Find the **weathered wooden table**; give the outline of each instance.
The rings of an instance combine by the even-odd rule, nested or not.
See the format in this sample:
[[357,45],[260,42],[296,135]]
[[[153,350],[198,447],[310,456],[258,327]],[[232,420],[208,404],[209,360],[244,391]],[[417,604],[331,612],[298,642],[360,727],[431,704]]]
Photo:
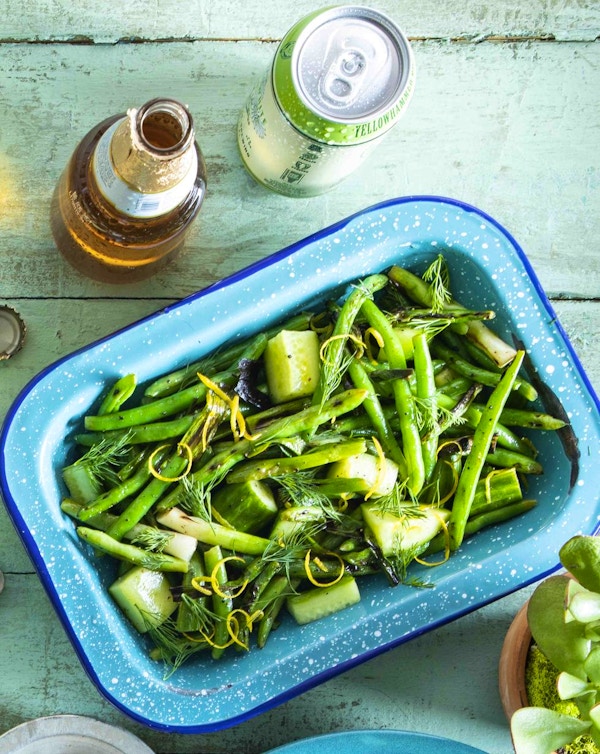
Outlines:
[[[166,0],[86,3],[81,0],[0,0],[0,302],[16,307],[28,324],[27,346],[11,360],[0,363],[0,420],[22,387],[42,368],[64,355],[364,207],[395,196],[423,194],[454,197],[486,210],[512,232],[526,251],[592,381],[600,387],[600,356],[596,344],[600,323],[600,6],[593,0],[499,0],[495,2],[378,0],[374,5],[394,17],[412,39],[418,69],[416,93],[403,121],[350,180],[322,198],[291,200],[262,189],[247,175],[238,157],[235,135],[236,119],[252,84],[268,66],[279,38],[301,15],[319,6],[307,1],[249,0],[244,3]],[[469,743],[493,754],[508,754],[512,746],[497,692],[497,664],[504,633],[528,590],[517,593],[370,661],[255,719],[223,732],[188,737],[155,732],[131,722],[102,699],[81,668],[5,511],[0,507],[0,566],[7,578],[0,600],[0,733],[28,719],[62,712],[89,715],[134,731],[157,752],[256,753],[300,737],[343,729],[394,728],[434,733]],[[111,288],[82,277],[66,265],[53,246],[48,219],[52,188],[78,140],[98,121],[157,96],[173,96],[190,105],[210,175],[206,202],[185,252],[165,271],[144,283]]]

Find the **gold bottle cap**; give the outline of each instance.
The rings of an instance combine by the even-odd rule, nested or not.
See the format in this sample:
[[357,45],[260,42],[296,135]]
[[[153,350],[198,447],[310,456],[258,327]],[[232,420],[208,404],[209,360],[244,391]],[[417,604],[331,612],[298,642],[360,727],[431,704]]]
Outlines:
[[0,306],[0,360],[4,360],[9,358],[22,348],[26,332],[26,327],[23,321],[17,312],[13,309],[7,306]]

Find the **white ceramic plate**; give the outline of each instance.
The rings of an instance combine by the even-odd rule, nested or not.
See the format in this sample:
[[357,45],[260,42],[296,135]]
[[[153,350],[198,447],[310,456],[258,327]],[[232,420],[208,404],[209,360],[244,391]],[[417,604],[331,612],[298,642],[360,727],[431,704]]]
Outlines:
[[58,715],[36,719],[22,724],[0,736],[0,754],[153,754],[152,750],[131,733],[88,717],[73,715]]

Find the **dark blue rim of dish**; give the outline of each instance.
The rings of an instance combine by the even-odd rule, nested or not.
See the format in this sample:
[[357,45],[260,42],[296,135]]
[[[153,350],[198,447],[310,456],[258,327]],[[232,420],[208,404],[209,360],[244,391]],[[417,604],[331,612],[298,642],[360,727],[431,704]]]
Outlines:
[[[0,488],[10,517],[29,554],[52,604],[60,619],[85,671],[105,698],[124,714],[146,726],[160,731],[192,734],[213,732],[234,726],[265,712],[382,653],[446,624],[543,578],[558,570],[559,564],[504,592],[418,629],[409,636],[401,637],[315,675],[261,704],[238,715],[210,723],[184,726],[153,721],[131,710],[107,691],[94,669],[78,639],[59,598],[36,544],[27,527],[9,490],[3,464],[0,464]],[[299,249],[341,229],[363,215],[394,206],[419,202],[428,202],[458,207],[463,211],[477,215],[500,232],[511,244],[527,272],[531,283],[563,339],[581,379],[600,412],[600,401],[594,390],[572,345],[522,248],[508,231],[492,217],[474,206],[455,199],[430,195],[416,195],[390,199],[367,207],[288,246],[179,301],[113,332],[57,360],[38,373],[21,391],[9,409],[0,432],[0,458],[4,457],[7,431],[22,402],[34,386],[59,365],[123,332],[152,319],[164,312],[170,312],[194,300],[239,281],[286,258]],[[600,525],[591,533],[597,533]]]

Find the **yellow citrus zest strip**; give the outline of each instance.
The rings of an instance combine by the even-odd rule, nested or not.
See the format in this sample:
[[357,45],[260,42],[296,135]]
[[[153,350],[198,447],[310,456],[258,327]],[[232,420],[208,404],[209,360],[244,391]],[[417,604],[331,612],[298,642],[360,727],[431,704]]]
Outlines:
[[458,485],[459,477],[458,471],[456,469],[449,461],[443,461],[443,463],[447,464],[451,469],[453,481],[450,489],[446,495],[439,500],[439,506],[441,507],[450,500],[456,491]]
[[200,380],[208,389],[212,391],[228,405],[230,410],[230,425],[235,440],[238,441],[242,436],[246,439],[253,440],[258,439],[260,435],[252,435],[248,433],[245,420],[239,406],[240,398],[237,394],[232,398],[213,381],[208,377],[199,372],[196,374]]
[[232,425],[234,437],[242,437],[249,440],[256,440],[260,438],[260,433],[254,434],[250,434],[248,431],[246,421],[239,405],[240,399],[237,393],[232,401],[231,408],[232,417],[236,426],[235,430]]
[[441,524],[441,528],[444,534],[445,547],[444,548],[444,557],[442,560],[434,562],[429,562],[417,557],[413,558],[420,564],[429,567],[434,567],[442,565],[447,562],[450,556],[450,536],[448,527],[444,518],[436,513],[435,514]]
[[201,584],[205,581],[211,583],[212,583],[212,578],[208,576],[196,576],[191,579],[191,586],[202,594],[209,596],[213,594],[211,590]]
[[496,469],[489,472],[486,476],[484,482],[485,492],[485,496],[486,502],[490,503],[492,499],[491,482],[492,477],[502,473],[502,469]]
[[239,424],[238,418],[239,410],[239,395],[236,394],[233,399],[230,400],[230,425],[233,436],[235,441],[239,441],[240,437],[240,432],[238,428]]
[[385,455],[380,443],[376,437],[371,437],[377,453],[377,457],[376,474],[373,483],[364,498],[366,501],[373,495],[379,485],[382,481],[385,468]]
[[233,528],[229,522],[217,511],[211,506],[211,514],[215,521],[221,525],[231,529]]
[[342,495],[339,500],[338,503],[337,507],[338,511],[343,512],[347,510],[349,504],[348,503],[348,497],[344,495]]
[[[310,570],[311,556],[311,549],[309,549],[306,554],[304,561],[305,571],[308,579],[314,586],[321,587],[326,587],[331,586],[339,582],[344,575],[345,571],[344,562],[342,558],[337,553],[333,552],[327,554],[334,556],[340,562],[340,572],[333,580],[326,582],[322,582],[315,579]],[[312,560],[320,569],[327,571],[327,569],[319,558],[316,558]]]
[[323,342],[320,348],[320,358],[322,362],[331,364],[333,362],[327,362],[325,351],[327,346],[333,341],[343,339],[343,340],[348,339],[352,341],[357,347],[356,358],[360,358],[363,354],[365,349],[365,344],[360,338],[350,333],[344,333],[336,335],[332,335]]
[[229,405],[231,404],[231,399],[225,391],[221,388],[212,380],[208,377],[197,371],[197,376],[200,380],[207,388],[215,393],[219,397]]
[[190,641],[195,643],[199,643],[206,642],[206,638],[202,634],[200,638],[198,637],[193,636],[187,632],[182,632],[185,637]]
[[458,452],[462,453],[462,449],[459,442],[455,440],[450,439],[442,443],[438,446],[437,453],[436,455],[439,457],[440,451],[445,448],[453,445],[457,448]]
[[215,635],[214,629],[212,633],[209,637],[204,631],[200,630],[199,632],[206,642],[212,647],[216,649],[225,649],[233,644],[233,640],[230,640],[224,644],[220,645],[215,642],[212,637]]
[[377,361],[373,355],[371,345],[371,341],[374,340],[380,348],[384,348],[384,340],[380,332],[373,327],[369,327],[365,332],[365,339],[366,351],[370,361],[375,362]]
[[190,446],[185,443],[179,443],[177,448],[184,448],[188,457],[188,461],[185,470],[180,475],[173,477],[168,477],[161,474],[155,468],[153,462],[156,455],[157,454],[169,445],[164,444],[156,448],[149,457],[147,464],[149,472],[156,478],[164,482],[176,482],[188,475],[191,469],[193,460],[193,454]]
[[249,631],[253,631],[253,625],[254,621],[260,619],[263,615],[263,610],[256,610],[251,616],[247,611],[240,608],[238,608],[229,612],[226,619],[227,630],[232,639],[232,642],[237,644],[243,648],[248,650],[248,644],[239,638],[239,634],[241,629],[240,622],[235,615],[239,614],[244,617],[245,624]]
[[248,644],[243,641],[239,638],[240,628],[240,624],[234,614],[235,610],[228,613],[226,620],[226,625],[228,633],[231,638],[231,643],[236,644],[244,649],[248,650]]
[[236,556],[229,556],[221,559],[216,563],[212,571],[210,579],[215,594],[222,598],[235,598],[242,594],[248,584],[248,580],[245,580],[236,592],[232,593],[226,593],[221,590],[218,580],[218,570],[227,562],[233,561],[244,562],[243,558]]

